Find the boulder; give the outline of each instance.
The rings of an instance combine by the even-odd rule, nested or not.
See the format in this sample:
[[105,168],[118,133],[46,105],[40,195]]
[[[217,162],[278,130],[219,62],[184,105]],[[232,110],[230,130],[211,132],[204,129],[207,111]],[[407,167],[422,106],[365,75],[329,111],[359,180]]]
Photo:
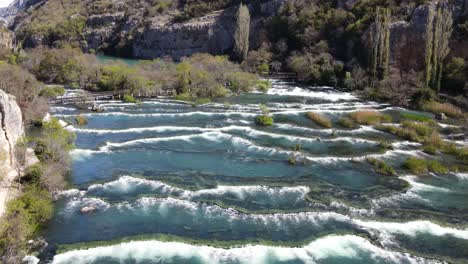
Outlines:
[[88,214],[95,213],[97,210],[97,208],[92,206],[87,206],[82,208],[81,207],[80,212],[83,214]]
[[443,113],[436,113],[435,116],[436,119],[439,120],[446,120],[447,118],[447,116]]

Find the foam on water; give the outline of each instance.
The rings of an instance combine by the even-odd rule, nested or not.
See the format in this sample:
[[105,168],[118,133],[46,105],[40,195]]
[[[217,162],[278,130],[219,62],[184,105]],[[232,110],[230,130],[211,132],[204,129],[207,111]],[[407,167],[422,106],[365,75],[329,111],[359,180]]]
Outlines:
[[212,189],[205,189],[194,191],[187,190],[169,185],[159,181],[150,180],[127,176],[123,176],[116,180],[102,184],[94,184],[88,187],[87,191],[81,191],[74,189],[66,191],[60,193],[61,197],[66,197],[83,196],[89,193],[94,194],[107,194],[109,193],[122,195],[138,191],[142,188],[146,188],[155,193],[167,195],[174,195],[183,199],[195,199],[201,196],[211,195],[219,197],[228,194],[232,194],[239,199],[243,199],[247,196],[252,196],[258,194],[267,195],[271,200],[280,199],[286,195],[295,195],[297,201],[303,198],[310,191],[309,187],[304,186],[286,187],[278,187],[276,188],[264,186],[225,186],[221,185]]
[[353,220],[358,224],[364,227],[374,229],[384,233],[398,234],[402,234],[415,237],[419,234],[430,234],[434,236],[445,236],[447,235],[466,240],[468,240],[468,229],[459,229],[448,227],[443,227],[439,225],[433,223],[429,221],[416,221],[400,223],[378,222],[367,222],[359,220]]
[[138,262],[149,261],[169,263],[177,263],[177,260],[181,261],[196,260],[202,263],[244,263],[259,264],[292,262],[303,263],[323,263],[328,260],[355,260],[370,263],[438,263],[406,254],[388,251],[375,246],[365,239],[357,236],[345,235],[343,236],[327,236],[314,241],[304,247],[294,248],[263,246],[247,246],[238,248],[224,249],[207,246],[198,246],[176,242],[144,241],[137,241],[110,246],[71,251],[55,256],[52,263],[56,264],[73,263],[79,264],[84,263],[95,263],[107,259],[121,262],[130,261]]
[[412,188],[412,191],[417,192],[442,192],[447,193],[445,192],[450,192],[450,190],[446,188],[438,187],[425,184],[418,181],[416,180],[419,179],[415,176],[403,176],[401,178],[407,181],[411,184]]
[[321,99],[327,101],[353,101],[359,99],[350,93],[339,92],[327,87],[320,87],[323,89],[328,89],[329,92],[304,89],[299,87],[294,87],[286,89],[283,87],[273,87],[268,90],[268,94],[273,95],[285,96],[308,97]]

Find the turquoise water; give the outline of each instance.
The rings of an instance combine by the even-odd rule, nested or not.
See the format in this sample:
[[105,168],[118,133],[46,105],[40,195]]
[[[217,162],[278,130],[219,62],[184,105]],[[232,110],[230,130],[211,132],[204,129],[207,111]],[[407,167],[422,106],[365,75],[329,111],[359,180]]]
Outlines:
[[105,64],[110,63],[121,62],[126,64],[130,66],[134,65],[141,61],[142,60],[132,59],[120,58],[112,56],[102,55],[98,55],[96,56],[98,61]]
[[[424,156],[417,144],[406,142],[367,126],[351,129],[341,129],[336,122],[340,117],[358,109],[375,109],[396,117],[405,110],[378,103],[363,101],[352,95],[327,88],[298,87],[293,84],[276,82],[268,94],[254,93],[224,99],[198,107],[170,99],[149,100],[137,105],[113,101],[100,102],[107,111],[103,113],[82,113],[90,119],[87,126],[71,128],[77,135],[77,149],[72,152],[72,181],[76,188],[60,193],[56,214],[45,235],[50,247],[39,257],[56,263],[378,263],[439,263],[443,261],[468,263],[468,174],[433,175],[421,178],[409,174],[401,166],[408,156]],[[364,159],[369,156],[381,159],[396,167],[399,177],[377,175]],[[270,127],[259,127],[253,123],[261,102],[270,108],[276,123]],[[333,121],[335,129],[322,129],[304,116],[307,111],[321,112]],[[79,111],[71,107],[56,107],[53,114],[65,120],[71,120]],[[391,142],[394,150],[384,150],[378,145],[382,141]],[[290,165],[287,160],[292,156],[300,157],[300,164]],[[95,212],[86,214],[79,212],[83,207],[93,207]],[[70,247],[64,252],[56,250],[64,245]]]

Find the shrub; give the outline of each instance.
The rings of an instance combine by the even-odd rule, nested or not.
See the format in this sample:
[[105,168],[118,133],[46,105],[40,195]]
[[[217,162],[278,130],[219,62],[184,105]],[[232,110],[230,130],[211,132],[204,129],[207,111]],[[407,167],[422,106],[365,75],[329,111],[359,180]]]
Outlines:
[[384,122],[391,122],[392,118],[388,115],[383,114],[376,111],[368,110],[364,111],[360,111],[351,113],[350,116],[354,121],[360,124],[371,125],[372,125]]
[[76,125],[81,126],[87,125],[88,124],[88,120],[86,116],[85,116],[80,115],[75,117],[75,121]]
[[406,128],[401,128],[396,126],[390,125],[377,125],[375,128],[378,130],[390,133],[407,140],[418,142],[422,141],[420,137],[418,135],[414,130]]
[[367,158],[367,161],[374,166],[375,171],[380,174],[385,175],[396,175],[396,171],[389,165],[383,161],[373,158]]
[[433,173],[443,174],[448,172],[448,169],[439,162],[434,160],[430,162],[429,162],[428,166],[430,171],[435,172]]
[[419,123],[408,121],[404,121],[402,124],[403,127],[409,129],[414,130],[418,135],[423,137],[428,136],[433,132],[434,128],[425,123]]
[[443,113],[447,115],[448,116],[456,118],[463,117],[463,111],[459,108],[451,104],[447,103],[439,103],[435,101],[431,101],[426,103],[422,106],[423,110],[435,113]]
[[257,83],[257,89],[264,93],[266,93],[269,89],[271,86],[271,82],[268,80],[258,80]]
[[26,253],[28,246],[27,241],[35,236],[43,225],[47,223],[53,216],[53,205],[52,198],[49,192],[36,184],[34,184],[24,189],[22,194],[18,197],[8,202],[6,212],[0,226],[0,254],[3,260],[8,261],[5,263],[18,263],[17,260],[22,258]]
[[351,118],[345,117],[343,117],[339,119],[338,122],[339,125],[346,128],[354,128],[355,126],[354,122]]
[[385,150],[391,150],[393,149],[393,145],[391,143],[383,141],[380,141],[378,145],[380,149]]
[[266,126],[270,126],[274,124],[273,123],[274,121],[272,117],[267,115],[260,115],[256,117],[255,122],[258,125]]
[[460,162],[467,163],[468,161],[468,147],[458,147],[453,143],[447,143],[442,146],[442,151],[447,154],[453,155],[457,157]]
[[45,86],[42,90],[41,89],[40,96],[42,96],[50,98],[54,98],[59,96],[63,96],[65,93],[65,88],[62,86],[54,85],[50,85],[52,86]]
[[428,165],[426,161],[425,160],[413,157],[407,159],[404,165],[410,172],[414,174],[419,175],[426,173],[428,170]]
[[295,156],[293,155],[291,155],[288,159],[288,163],[291,165],[295,165],[297,164],[297,160]]
[[306,114],[309,119],[313,121],[320,126],[327,128],[331,128],[332,126],[330,119],[323,115],[317,113],[311,112],[309,112]]
[[128,103],[138,103],[140,102],[131,95],[127,95],[129,94],[125,95],[124,95],[122,99],[123,102]]

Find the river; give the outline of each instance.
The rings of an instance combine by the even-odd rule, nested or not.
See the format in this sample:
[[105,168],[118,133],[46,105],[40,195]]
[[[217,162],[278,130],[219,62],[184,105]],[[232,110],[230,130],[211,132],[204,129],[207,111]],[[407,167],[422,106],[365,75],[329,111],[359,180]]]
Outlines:
[[[268,93],[251,93],[217,100],[212,103],[196,107],[186,103],[169,99],[146,100],[140,105],[111,101],[99,102],[107,110],[102,113],[84,113],[90,122],[85,126],[72,128],[77,135],[76,148],[72,153],[72,180],[75,189],[63,192],[57,204],[56,215],[45,232],[50,249],[44,257],[56,263],[376,263],[440,263],[445,262],[468,263],[468,174],[460,173],[415,177],[401,167],[409,156],[425,156],[418,144],[401,140],[396,137],[367,126],[351,129],[340,128],[336,121],[342,116],[359,109],[374,109],[390,115],[397,121],[403,113],[417,112],[359,99],[355,95],[328,88],[301,87],[294,84],[276,81]],[[375,157],[385,161],[397,170],[398,177],[375,174],[371,165],[365,161],[365,157]],[[272,127],[260,127],[253,123],[261,102],[268,106],[275,121]],[[334,129],[322,129],[304,116],[307,111],[319,112],[332,120]],[[51,109],[57,117],[68,120],[79,112],[75,108],[62,106]],[[294,165],[287,163],[290,156],[298,154],[299,145],[302,163]],[[381,150],[380,141],[392,142],[393,150]],[[83,207],[96,208],[94,213],[81,213]],[[433,114],[417,113],[428,117]]]

